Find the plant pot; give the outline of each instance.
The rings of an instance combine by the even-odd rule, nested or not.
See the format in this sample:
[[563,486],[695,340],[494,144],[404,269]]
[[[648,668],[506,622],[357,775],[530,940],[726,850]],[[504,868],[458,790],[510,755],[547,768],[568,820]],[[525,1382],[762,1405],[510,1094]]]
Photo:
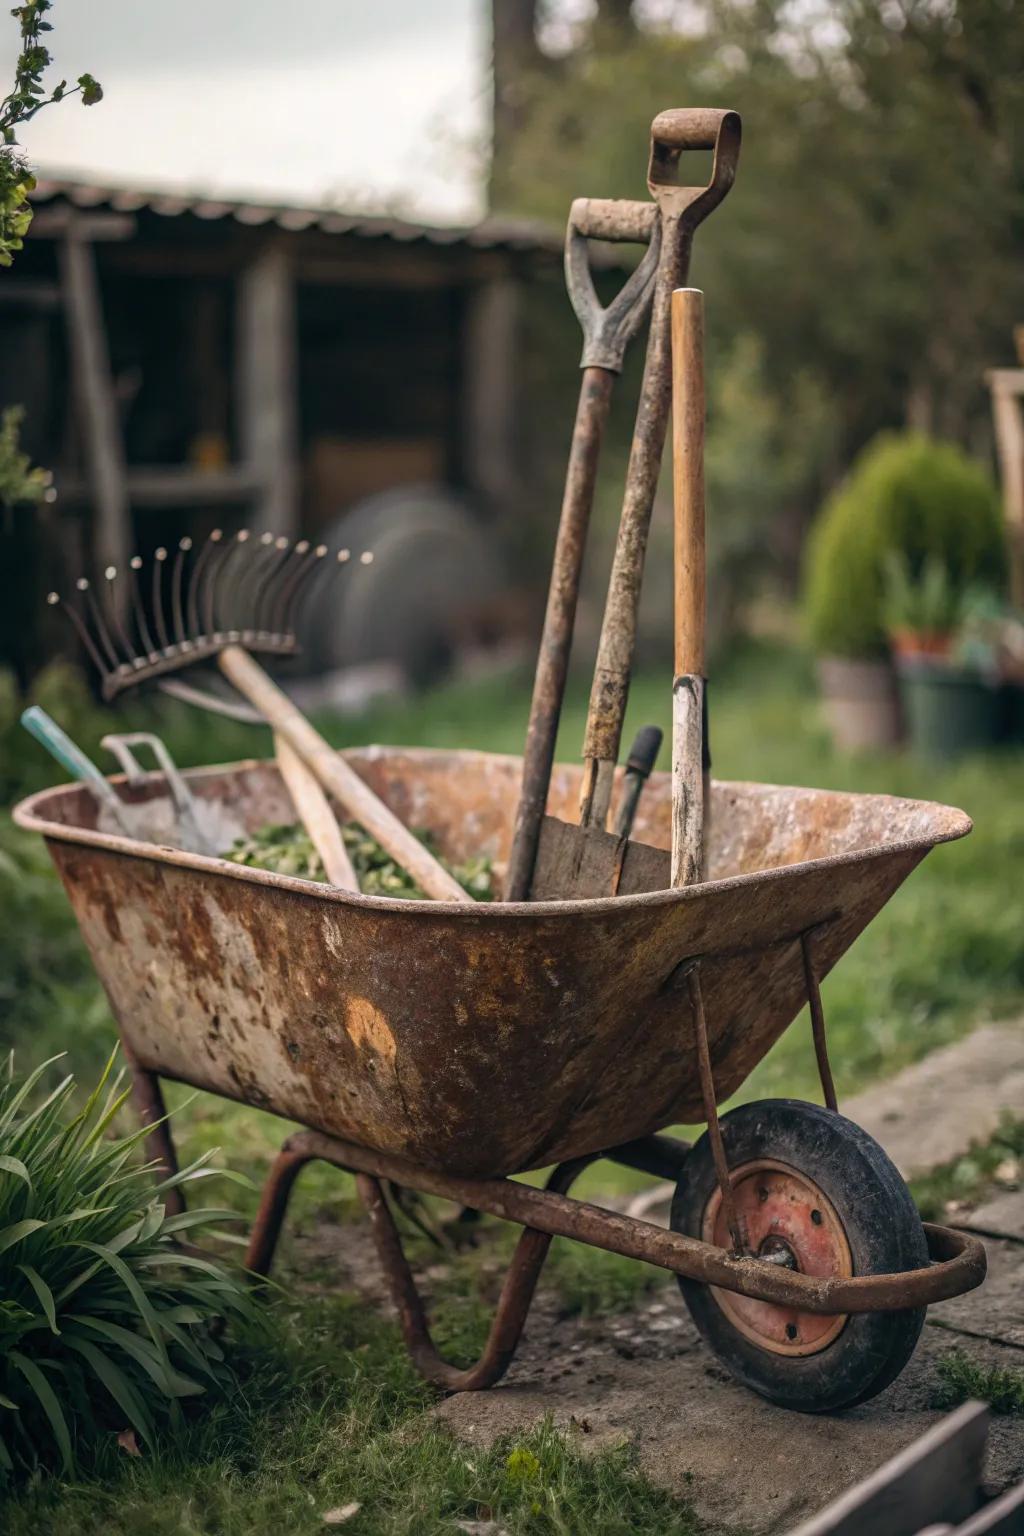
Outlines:
[[948,656],[951,650],[953,637],[949,631],[941,630],[920,630],[896,629],[890,632],[890,645],[897,660],[909,657],[927,656],[933,658],[942,658]]
[[999,691],[1000,716],[998,737],[1001,742],[1018,747],[1024,746],[1024,683],[1014,681],[1004,682]]
[[902,724],[896,678],[889,660],[872,660],[827,656],[819,659],[817,672],[827,721],[834,744],[842,751],[855,752],[890,749],[902,740]]
[[899,665],[900,691],[911,747],[920,756],[935,761],[945,761],[993,746],[998,737],[1000,721],[999,690],[981,674],[947,666],[923,659],[905,659]]

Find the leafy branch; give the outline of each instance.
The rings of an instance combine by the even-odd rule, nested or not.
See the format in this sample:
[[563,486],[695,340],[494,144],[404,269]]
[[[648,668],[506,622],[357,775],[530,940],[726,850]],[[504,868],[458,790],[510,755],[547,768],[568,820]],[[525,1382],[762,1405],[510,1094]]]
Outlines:
[[29,0],[10,12],[20,27],[21,51],[17,61],[13,88],[0,104],[0,268],[12,265],[15,252],[20,250],[32,218],[28,197],[36,183],[17,144],[17,130],[44,107],[79,94],[83,105],[90,106],[102,100],[102,88],[90,73],[81,74],[73,87],[64,78],[47,93],[42,77],[53,60],[42,36],[53,29],[45,17],[52,7],[52,0]]

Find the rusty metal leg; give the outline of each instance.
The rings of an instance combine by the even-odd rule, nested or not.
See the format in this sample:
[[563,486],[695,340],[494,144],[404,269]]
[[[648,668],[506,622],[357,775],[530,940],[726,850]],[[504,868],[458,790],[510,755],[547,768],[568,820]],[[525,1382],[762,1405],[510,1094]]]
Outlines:
[[[357,1189],[370,1220],[374,1239],[409,1354],[420,1374],[433,1384],[449,1391],[483,1390],[504,1376],[517,1347],[552,1237],[527,1226],[521,1234],[510,1264],[483,1354],[475,1364],[462,1370],[444,1360],[431,1339],[426,1311],[407,1260],[395,1222],[378,1179],[365,1173],[356,1173]],[[558,1166],[546,1186],[563,1194],[592,1158],[584,1158]]]
[[838,1107],[833,1077],[828,1056],[824,1017],[817,974],[813,961],[812,944],[815,930],[811,929],[801,935],[802,954],[806,988],[811,1019],[813,1042],[825,1106],[832,1111],[836,1111]]
[[719,1122],[698,963],[690,969],[687,979],[693,1014],[699,1073],[707,1129],[726,1222],[735,1252],[741,1254],[746,1252],[746,1242],[736,1205],[730,1172]]
[[[140,1067],[130,1047],[122,1039],[121,1050],[131,1075],[133,1100],[142,1125],[151,1127],[146,1137],[147,1154],[158,1163],[162,1177],[174,1176],[179,1170],[178,1159],[168,1121],[159,1075]],[[180,1214],[187,1207],[183,1190],[179,1186],[167,1192],[163,1202],[168,1215]]]
[[291,1191],[299,1171],[309,1162],[316,1160],[314,1154],[292,1148],[290,1137],[283,1145],[265,1182],[261,1194],[260,1205],[252,1229],[245,1262],[246,1268],[257,1275],[266,1276],[269,1272],[280,1235]]

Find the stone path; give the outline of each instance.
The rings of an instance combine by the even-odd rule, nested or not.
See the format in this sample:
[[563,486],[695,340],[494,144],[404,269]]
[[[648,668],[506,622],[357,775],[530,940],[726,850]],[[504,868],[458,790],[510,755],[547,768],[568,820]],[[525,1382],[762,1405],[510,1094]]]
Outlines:
[[994,1134],[1004,1112],[1024,1116],[1024,1019],[1007,1024],[982,1026],[963,1039],[937,1051],[886,1082],[839,1104],[842,1112],[862,1126],[885,1147],[906,1179],[951,1161],[967,1151],[972,1141],[989,1141]]
[[[958,1344],[979,1364],[1024,1367],[1024,1191],[999,1194],[969,1218],[971,1227],[988,1235],[989,1274],[983,1289],[932,1308],[915,1356],[896,1383],[872,1402],[841,1415],[810,1417],[775,1408],[735,1384],[707,1351],[671,1286],[640,1313],[585,1322],[561,1318],[544,1302],[537,1310],[506,1382],[487,1393],[457,1395],[440,1402],[434,1414],[468,1442],[485,1444],[509,1430],[529,1428],[549,1414],[585,1448],[627,1442],[635,1446],[640,1464],[654,1481],[692,1502],[697,1513],[713,1527],[764,1536],[789,1530],[913,1439],[937,1418],[938,1360]],[[905,1174],[918,1173],[962,1155],[973,1141],[991,1138],[1003,1111],[1024,1113],[1024,1025],[984,1026],[965,1040],[935,1053],[882,1086],[840,1107],[881,1141]],[[994,1418],[985,1477],[993,1493],[1024,1477],[1024,1425],[1019,1418]],[[667,1221],[667,1204],[648,1198],[645,1219]]]

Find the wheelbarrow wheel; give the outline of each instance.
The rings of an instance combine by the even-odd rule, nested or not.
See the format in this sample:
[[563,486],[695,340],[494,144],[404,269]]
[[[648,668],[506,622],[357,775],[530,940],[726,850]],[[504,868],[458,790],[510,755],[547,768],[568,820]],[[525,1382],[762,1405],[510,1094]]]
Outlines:
[[[906,1185],[886,1153],[865,1131],[835,1112],[801,1101],[769,1100],[742,1106],[722,1117],[721,1128],[734,1183],[737,1210],[751,1250],[767,1261],[814,1275],[866,1275],[922,1269],[930,1262],[922,1223]],[[682,1295],[706,1343],[737,1379],[771,1401],[798,1411],[823,1412],[851,1407],[876,1395],[894,1380],[912,1355],[924,1321],[925,1308],[827,1317],[765,1303],[680,1277]],[[672,1202],[672,1228],[724,1248],[730,1246],[709,1140],[705,1133],[687,1159]]]

